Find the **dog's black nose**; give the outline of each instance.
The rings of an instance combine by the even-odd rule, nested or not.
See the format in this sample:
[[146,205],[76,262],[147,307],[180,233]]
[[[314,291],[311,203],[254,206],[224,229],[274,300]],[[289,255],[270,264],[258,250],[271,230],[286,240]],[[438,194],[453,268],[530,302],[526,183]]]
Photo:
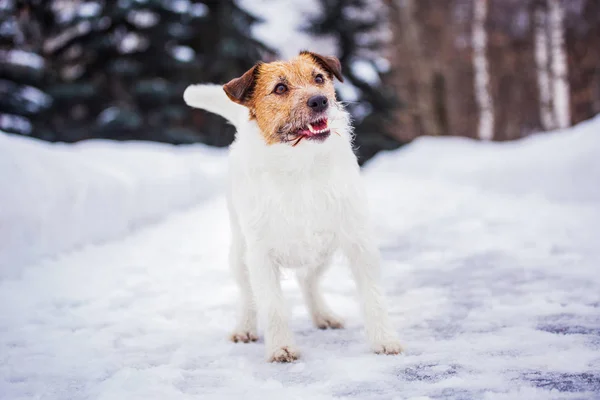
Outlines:
[[320,112],[326,110],[328,106],[328,100],[326,96],[320,95],[315,95],[317,96],[313,96],[308,99],[307,104],[312,110],[316,112]]

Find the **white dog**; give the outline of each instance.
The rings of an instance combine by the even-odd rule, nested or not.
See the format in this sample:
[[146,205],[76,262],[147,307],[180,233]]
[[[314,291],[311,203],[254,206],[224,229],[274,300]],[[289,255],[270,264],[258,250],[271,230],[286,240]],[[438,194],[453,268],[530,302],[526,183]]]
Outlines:
[[318,328],[342,328],[343,322],[328,307],[319,288],[319,280],[336,250],[341,249],[347,257],[357,286],[366,324],[366,332],[372,348],[376,353],[397,354],[401,352],[401,346],[391,325],[382,292],[377,283],[379,272],[379,254],[369,225],[365,194],[361,181],[357,161],[352,149],[352,132],[348,115],[336,100],[333,79],[342,79],[339,61],[334,57],[328,57],[304,51],[288,62],[261,63],[222,87],[217,85],[190,85],[183,96],[188,105],[222,115],[237,128],[236,140],[230,147],[230,174],[228,197],[232,236],[230,263],[241,292],[241,315],[231,339],[236,342],[257,341],[257,310],[265,322],[265,340],[268,361],[291,362],[299,356],[290,328],[280,282],[281,268],[294,269],[314,323]]

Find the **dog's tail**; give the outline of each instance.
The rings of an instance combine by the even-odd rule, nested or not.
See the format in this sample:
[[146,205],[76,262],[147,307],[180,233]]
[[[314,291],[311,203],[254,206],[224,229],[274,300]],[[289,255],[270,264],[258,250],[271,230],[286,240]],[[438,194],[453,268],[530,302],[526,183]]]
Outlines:
[[230,100],[225,93],[222,86],[214,84],[198,84],[188,86],[184,92],[183,97],[184,101],[191,107],[203,109],[221,116],[225,118],[237,128],[240,122],[248,118],[248,112],[246,108]]

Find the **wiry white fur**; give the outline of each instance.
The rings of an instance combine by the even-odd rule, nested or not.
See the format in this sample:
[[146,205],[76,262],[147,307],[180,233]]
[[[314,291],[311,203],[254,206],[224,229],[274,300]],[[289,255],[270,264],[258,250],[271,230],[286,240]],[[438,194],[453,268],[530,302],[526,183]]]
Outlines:
[[321,328],[340,328],[343,323],[327,306],[319,288],[319,278],[336,250],[341,249],[347,256],[357,286],[366,324],[366,332],[372,348],[377,353],[396,354],[401,351],[401,346],[390,323],[383,295],[377,283],[379,275],[379,255],[368,219],[365,195],[356,158],[352,150],[352,135],[348,115],[340,104],[333,105],[327,112],[332,135],[323,142],[301,141],[295,148],[288,144],[266,144],[255,121],[251,121],[247,109],[229,100],[219,85],[192,85],[185,90],[184,99],[188,105],[214,112],[228,119],[237,129],[236,141],[230,147],[230,173],[228,197],[232,234],[230,264],[241,291],[240,319],[232,336],[233,341],[254,341],[257,337],[257,309],[266,322],[265,339],[268,361],[290,361],[296,359],[299,353],[288,325],[288,316],[280,284],[280,274],[283,267],[297,270],[298,279],[315,325]]

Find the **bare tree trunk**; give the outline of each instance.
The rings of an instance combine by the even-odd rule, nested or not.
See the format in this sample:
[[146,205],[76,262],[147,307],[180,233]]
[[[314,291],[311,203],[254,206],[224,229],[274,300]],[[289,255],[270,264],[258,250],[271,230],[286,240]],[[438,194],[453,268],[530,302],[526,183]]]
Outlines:
[[552,101],[551,91],[549,49],[547,16],[547,8],[539,4],[535,7],[534,14],[534,29],[535,55],[539,95],[539,109],[542,126],[544,130],[550,130],[556,127],[554,112]]
[[492,140],[494,136],[494,109],[489,84],[489,66],[486,52],[487,48],[487,34],[485,24],[487,18],[488,0],[474,0],[474,13],[472,33],[473,57],[473,66],[475,74],[475,91],[476,99],[479,110],[479,116],[478,137],[483,140]]
[[551,63],[553,94],[554,115],[556,119],[556,124],[558,128],[565,128],[570,126],[570,101],[568,75],[563,22],[564,20],[564,10],[559,0],[548,0],[550,45],[551,51]]
[[419,22],[415,18],[415,0],[396,0],[395,3],[397,11],[399,15],[400,27],[407,52],[405,56],[409,61],[412,74],[414,78],[414,100],[421,127],[424,134],[437,136],[443,133],[439,123],[434,105],[434,72],[431,64],[423,55],[421,48],[424,44],[422,40],[419,26]]

